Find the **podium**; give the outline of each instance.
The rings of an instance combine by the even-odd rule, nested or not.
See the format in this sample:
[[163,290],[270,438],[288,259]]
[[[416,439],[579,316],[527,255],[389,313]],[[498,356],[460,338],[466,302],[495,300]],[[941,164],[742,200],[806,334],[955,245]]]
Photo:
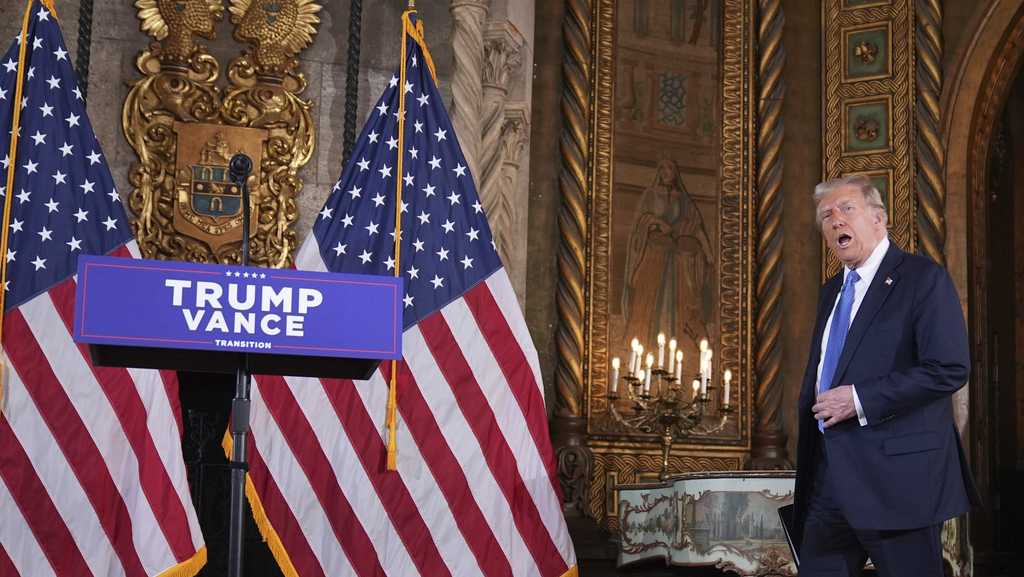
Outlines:
[[231,427],[233,443],[229,551],[229,576],[241,576],[243,527],[243,495],[246,470],[246,437],[249,427],[250,374],[367,379],[382,360],[401,359],[403,286],[401,277],[390,277],[147,260],[85,255],[79,258],[73,336],[76,342],[88,344],[94,365],[236,374],[236,395],[232,404]]

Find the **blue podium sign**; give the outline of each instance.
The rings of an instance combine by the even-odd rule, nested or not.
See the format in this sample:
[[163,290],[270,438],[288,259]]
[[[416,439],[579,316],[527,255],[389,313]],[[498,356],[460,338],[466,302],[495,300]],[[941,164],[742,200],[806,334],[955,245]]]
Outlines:
[[402,278],[175,262],[84,255],[79,260],[73,339],[88,344],[309,356],[374,359],[396,359],[401,358]]

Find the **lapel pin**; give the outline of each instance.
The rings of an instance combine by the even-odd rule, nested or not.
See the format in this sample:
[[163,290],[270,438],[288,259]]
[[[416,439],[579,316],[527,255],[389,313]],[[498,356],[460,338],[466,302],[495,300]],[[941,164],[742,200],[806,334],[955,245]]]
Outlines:
[[893,283],[893,279],[890,277],[886,277],[885,282],[886,285],[892,285]]

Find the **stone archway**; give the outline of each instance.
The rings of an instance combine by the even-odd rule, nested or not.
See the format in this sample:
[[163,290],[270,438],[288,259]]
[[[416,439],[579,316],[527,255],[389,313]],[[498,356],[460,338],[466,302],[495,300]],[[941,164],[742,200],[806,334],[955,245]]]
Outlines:
[[[949,270],[965,303],[971,337],[973,365],[970,385],[956,396],[955,412],[981,492],[988,495],[994,486],[991,471],[993,440],[985,423],[992,400],[989,386],[991,379],[988,308],[989,302],[989,277],[987,273],[989,238],[989,170],[993,132],[1000,121],[1013,82],[1024,63],[1024,0],[995,0],[981,16],[971,37],[960,54],[944,95],[943,132],[946,136],[947,165],[946,186],[948,193],[945,213],[947,232],[946,254]],[[972,516],[971,543],[984,549],[987,541],[986,532],[992,520],[986,511]]]

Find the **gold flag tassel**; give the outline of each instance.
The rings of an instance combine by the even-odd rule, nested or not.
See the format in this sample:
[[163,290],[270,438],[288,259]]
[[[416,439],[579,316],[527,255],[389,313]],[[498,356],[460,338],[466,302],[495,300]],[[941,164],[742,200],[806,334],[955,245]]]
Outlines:
[[[401,87],[405,86],[407,75],[406,65],[407,51],[407,38],[414,29],[410,25],[409,15],[415,12],[414,0],[410,0],[409,7],[403,14],[400,67],[398,119],[398,158],[396,164],[396,180],[395,216],[396,220],[394,248],[395,259],[394,276],[399,277],[401,273],[400,261],[402,185],[404,140],[405,92]],[[386,471],[397,471],[397,387],[398,361],[392,359],[386,415],[387,437],[387,448]]]
[[[9,192],[13,190],[16,167],[16,159],[20,128],[21,114],[21,106],[17,105],[22,101],[24,86],[24,76],[23,72],[26,54],[27,34],[33,0],[27,0],[20,33],[20,42],[18,56],[17,75],[11,129],[11,139],[8,154],[9,163],[7,169],[5,189],[8,193],[5,196],[4,201],[2,229],[0,229],[0,255],[8,254],[10,222],[13,195]],[[0,289],[0,343],[3,343],[3,329],[6,304],[6,290]],[[7,280],[7,260],[0,258],[0,287],[6,286]],[[2,356],[0,356],[0,405],[2,407],[5,364]],[[44,4],[57,16],[51,4],[44,0]]]

